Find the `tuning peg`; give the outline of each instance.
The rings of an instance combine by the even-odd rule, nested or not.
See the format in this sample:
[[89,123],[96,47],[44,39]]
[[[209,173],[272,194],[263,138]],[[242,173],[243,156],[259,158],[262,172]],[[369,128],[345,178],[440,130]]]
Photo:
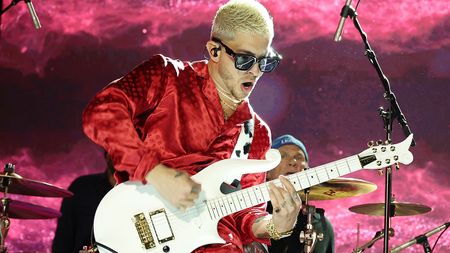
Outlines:
[[378,171],[377,169],[377,174],[380,176],[382,176],[384,173],[383,169],[379,169]]
[[382,140],[378,140],[377,143],[377,145],[382,145],[383,143],[383,141]]
[[372,141],[367,142],[367,146],[370,147],[374,146],[375,145],[375,141],[371,140]]
[[395,163],[395,167],[397,171],[398,170],[400,169],[399,163]]
[[386,145],[388,145],[392,143],[392,141],[390,140],[385,140],[384,143]]

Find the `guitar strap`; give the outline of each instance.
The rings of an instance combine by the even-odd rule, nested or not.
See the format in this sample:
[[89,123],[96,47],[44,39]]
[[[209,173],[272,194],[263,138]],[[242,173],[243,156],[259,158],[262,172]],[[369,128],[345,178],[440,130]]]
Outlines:
[[245,121],[243,125],[242,126],[241,131],[231,157],[231,158],[240,159],[247,159],[250,149],[254,134],[254,119],[253,117],[249,120]]

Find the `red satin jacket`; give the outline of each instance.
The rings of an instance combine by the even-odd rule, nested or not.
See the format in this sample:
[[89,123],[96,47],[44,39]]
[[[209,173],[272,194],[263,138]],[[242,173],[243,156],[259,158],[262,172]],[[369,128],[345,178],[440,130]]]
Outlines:
[[[193,175],[210,164],[230,157],[238,138],[243,123],[253,117],[255,120],[254,135],[249,154],[250,159],[263,159],[270,146],[270,129],[253,111],[248,101],[244,101],[226,122],[215,86],[209,75],[206,61],[190,62],[180,62],[161,55],[157,55],[144,62],[123,77],[111,83],[96,95],[88,105],[83,114],[83,127],[87,136],[109,153],[117,170],[116,177],[119,182],[130,180],[139,180],[145,182],[145,175],[156,165],[160,163],[186,172]],[[242,245],[254,241],[268,243],[269,240],[255,238],[252,231],[252,225],[255,219],[267,214],[263,205],[235,213],[224,218],[219,223],[218,228],[219,234],[227,243],[223,245],[209,245],[199,248],[194,252],[243,252]],[[243,188],[265,182],[265,173],[243,175],[241,182]]]

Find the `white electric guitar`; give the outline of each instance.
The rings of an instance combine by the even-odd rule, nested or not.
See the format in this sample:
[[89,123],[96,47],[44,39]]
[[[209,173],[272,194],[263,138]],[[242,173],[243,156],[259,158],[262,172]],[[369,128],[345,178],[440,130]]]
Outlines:
[[[94,233],[99,251],[103,253],[111,252],[130,253],[162,253],[166,252],[179,253],[191,252],[202,245],[225,242],[217,233],[217,224],[221,218],[244,209],[269,201],[268,182],[227,194],[222,194],[219,188],[223,182],[231,182],[235,179],[240,179],[243,174],[262,172],[274,168],[280,161],[279,151],[270,150],[265,160],[226,159],[212,164],[192,177],[196,181],[202,185],[200,196],[193,207],[184,212],[177,209],[163,199],[156,190],[150,184],[144,185],[139,182],[125,182],[115,187],[103,198],[96,211],[94,222]],[[362,169],[377,169],[386,167],[397,163],[408,164],[412,162],[413,156],[409,150],[412,139],[412,135],[400,143],[372,147],[356,155],[294,174],[287,177],[298,191]],[[281,185],[278,179],[272,181],[277,185]]]

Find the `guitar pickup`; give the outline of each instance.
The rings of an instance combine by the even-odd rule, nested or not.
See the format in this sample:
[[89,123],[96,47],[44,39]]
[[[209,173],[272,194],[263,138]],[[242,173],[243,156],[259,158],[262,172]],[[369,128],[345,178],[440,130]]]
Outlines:
[[153,228],[156,234],[157,240],[158,238],[159,243],[163,243],[175,239],[172,228],[170,224],[166,213],[164,209],[160,209],[155,211],[149,213],[149,214]]
[[134,219],[132,219],[133,222],[135,226],[140,239],[141,243],[145,250],[146,249],[150,249],[156,247],[153,237],[148,223],[143,212],[138,214],[134,215]]

